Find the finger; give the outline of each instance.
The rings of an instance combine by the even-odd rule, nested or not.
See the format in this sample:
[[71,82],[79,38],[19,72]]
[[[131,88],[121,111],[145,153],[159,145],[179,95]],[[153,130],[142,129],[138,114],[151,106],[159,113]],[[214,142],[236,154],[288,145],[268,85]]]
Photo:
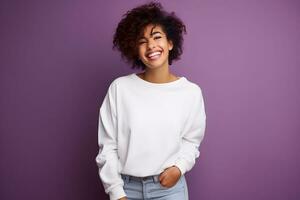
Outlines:
[[160,182],[165,178],[166,174],[164,172],[160,174],[159,179]]
[[161,182],[163,178],[163,174],[162,172],[159,176],[159,181]]

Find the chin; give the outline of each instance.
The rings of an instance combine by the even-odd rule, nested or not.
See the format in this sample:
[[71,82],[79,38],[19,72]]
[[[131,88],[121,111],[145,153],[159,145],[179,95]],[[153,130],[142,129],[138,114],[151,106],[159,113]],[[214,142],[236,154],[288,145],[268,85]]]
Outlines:
[[148,68],[153,69],[159,68],[163,66],[161,65],[146,65]]
[[149,63],[145,64],[148,68],[153,69],[159,68],[165,65],[164,64],[163,62],[158,62],[156,63]]

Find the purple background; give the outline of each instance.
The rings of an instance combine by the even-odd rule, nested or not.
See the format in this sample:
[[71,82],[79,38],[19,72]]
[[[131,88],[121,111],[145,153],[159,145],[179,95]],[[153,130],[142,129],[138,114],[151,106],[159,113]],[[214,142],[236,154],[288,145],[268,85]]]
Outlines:
[[[300,194],[300,104],[300,36],[300,2],[295,0],[267,1],[236,0],[222,1],[166,1],[161,1],[168,11],[176,11],[177,15],[186,23],[188,32],[185,38],[184,54],[181,61],[175,63],[171,68],[175,74],[186,77],[202,87],[206,103],[207,123],[206,135],[201,147],[201,155],[192,171],[186,174],[191,200],[300,200]],[[98,150],[97,142],[98,110],[109,84],[114,78],[134,72],[120,58],[119,53],[112,50],[112,34],[122,15],[129,9],[146,1],[78,1],[16,1],[9,0],[0,2],[0,46],[1,50],[0,65],[1,96],[0,103],[0,200],[30,199],[35,200],[58,200],[107,199],[98,175],[95,160]]]

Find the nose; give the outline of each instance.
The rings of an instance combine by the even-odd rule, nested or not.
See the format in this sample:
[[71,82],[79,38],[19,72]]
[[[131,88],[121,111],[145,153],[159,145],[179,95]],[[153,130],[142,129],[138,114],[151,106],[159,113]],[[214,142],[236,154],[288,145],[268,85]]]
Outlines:
[[155,46],[156,45],[154,40],[149,40],[148,43],[147,47],[149,48],[147,49],[153,49]]

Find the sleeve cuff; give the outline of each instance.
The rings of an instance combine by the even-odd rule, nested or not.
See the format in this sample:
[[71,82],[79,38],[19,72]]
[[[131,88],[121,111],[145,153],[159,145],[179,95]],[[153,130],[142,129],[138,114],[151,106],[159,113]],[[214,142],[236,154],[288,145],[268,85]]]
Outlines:
[[174,165],[179,168],[180,172],[181,170],[181,175],[184,175],[186,172],[186,165],[184,160],[182,159],[180,159],[176,161]]
[[118,186],[116,187],[111,191],[109,193],[110,200],[117,200],[121,198],[126,196],[126,194],[122,186]]

